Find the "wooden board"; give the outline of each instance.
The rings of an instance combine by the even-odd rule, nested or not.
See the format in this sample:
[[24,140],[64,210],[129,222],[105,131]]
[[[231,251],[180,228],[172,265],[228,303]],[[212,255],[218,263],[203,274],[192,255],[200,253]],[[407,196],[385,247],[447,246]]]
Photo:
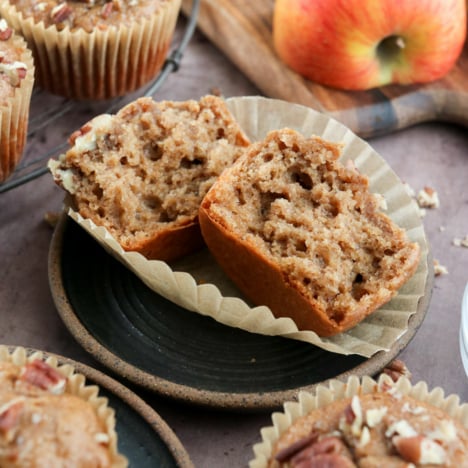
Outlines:
[[[468,45],[465,45],[463,53],[453,70],[445,77],[439,81],[424,85],[398,86],[392,85],[367,91],[351,92],[336,90],[319,85],[303,78],[291,70],[279,60],[274,51],[272,39],[272,17],[274,0],[200,0],[198,23],[200,29],[258,88],[266,96],[303,104],[329,114],[346,125],[364,138],[386,133],[421,122],[435,120],[454,122],[464,125],[468,125]],[[192,0],[183,0],[183,10],[186,14],[190,13]]]

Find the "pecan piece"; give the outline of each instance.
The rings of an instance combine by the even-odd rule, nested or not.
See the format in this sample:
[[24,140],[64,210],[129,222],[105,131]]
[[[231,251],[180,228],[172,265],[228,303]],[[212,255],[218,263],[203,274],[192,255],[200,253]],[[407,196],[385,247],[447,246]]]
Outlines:
[[51,11],[51,19],[52,19],[54,23],[60,23],[64,21],[69,17],[72,12],[72,8],[65,2],[61,3],[54,7]]
[[70,145],[74,145],[75,142],[77,138],[91,131],[92,127],[93,126],[88,123],[84,124],[79,130],[77,130],[71,134],[68,140],[68,141]]
[[112,2],[108,2],[104,4],[101,10],[101,16],[103,19],[107,19],[111,14],[113,9],[113,4]]
[[284,462],[290,459],[295,454],[316,441],[319,435],[316,431],[312,431],[309,435],[300,439],[294,443],[287,447],[279,451],[275,458],[280,462]]
[[1,41],[5,41],[9,39],[12,35],[13,31],[12,28],[9,27],[7,23],[4,19],[0,19],[0,39]]
[[418,464],[444,464],[446,461],[446,453],[443,447],[435,441],[421,435],[417,435],[409,437],[396,436],[392,438],[392,442],[396,449],[403,459],[411,463]]
[[27,69],[22,67],[18,67],[17,70],[19,80],[24,79],[27,73]]
[[411,377],[411,373],[403,361],[399,359],[396,359],[391,362],[384,368],[382,372],[390,377],[394,383],[398,381],[400,377],[404,376],[410,379]]
[[5,434],[16,425],[20,417],[23,402],[23,398],[16,398],[3,405],[0,409],[0,431]]
[[26,364],[20,378],[22,380],[40,388],[44,390],[48,390],[52,393],[61,393],[64,389],[66,381],[65,377],[55,369],[43,361],[38,359],[36,359]]
[[351,459],[350,460],[348,449],[340,438],[333,436],[327,436],[317,441],[296,454],[291,460],[291,465],[296,468],[312,466],[320,468],[320,467],[335,468],[354,468],[355,466]]

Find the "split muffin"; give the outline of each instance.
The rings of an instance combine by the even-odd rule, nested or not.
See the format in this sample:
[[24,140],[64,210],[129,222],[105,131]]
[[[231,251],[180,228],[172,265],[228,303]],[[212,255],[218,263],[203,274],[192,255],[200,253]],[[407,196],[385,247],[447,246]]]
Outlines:
[[70,195],[72,207],[84,218],[92,220],[96,225],[105,227],[126,251],[137,251],[149,259],[171,261],[204,246],[198,223],[198,208],[204,196],[219,175],[241,155],[249,141],[221,98],[208,95],[197,101],[156,101],[150,98],[140,98],[124,107],[115,115],[103,114],[94,118],[70,137],[71,148],[57,159],[48,163],[56,183]]
[[301,330],[314,330],[319,336],[333,336],[353,327],[396,295],[397,291],[414,273],[419,263],[420,249],[418,244],[410,241],[405,231],[380,210],[380,199],[369,191],[367,177],[338,161],[341,146],[316,137],[306,138],[296,131],[286,128],[270,132],[265,139],[250,146],[241,157],[218,178],[204,198],[199,211],[202,234],[209,249],[223,269],[245,295],[256,305],[267,305],[276,317],[291,317]]

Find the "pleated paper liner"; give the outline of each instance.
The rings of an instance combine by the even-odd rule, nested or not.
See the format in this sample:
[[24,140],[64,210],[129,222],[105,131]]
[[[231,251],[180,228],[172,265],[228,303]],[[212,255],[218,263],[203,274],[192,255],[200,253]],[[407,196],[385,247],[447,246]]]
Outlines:
[[36,359],[44,361],[63,375],[67,379],[64,393],[74,395],[88,402],[93,408],[96,415],[106,430],[106,434],[109,440],[108,445],[113,468],[123,468],[128,466],[128,462],[125,456],[118,453],[117,446],[117,435],[115,429],[115,413],[113,409],[109,407],[106,398],[99,396],[99,387],[95,385],[87,385],[85,375],[75,372],[73,366],[66,364],[59,364],[56,358],[52,356],[45,358],[40,351],[36,351],[30,354],[22,347],[9,348],[6,346],[0,345],[0,361],[13,363],[18,366],[22,366]]
[[36,23],[32,17],[25,17],[22,12],[8,2],[1,2],[0,9],[2,16],[18,31],[24,36],[32,50],[37,69],[36,76],[37,84],[50,92],[74,99],[106,99],[130,93],[147,83],[157,75],[167,55],[180,9],[180,0],[160,2],[160,8],[150,17],[136,17],[129,23],[118,26],[110,26],[104,29],[96,28],[90,33],[81,28],[72,31],[68,26],[61,30],[54,26],[45,27],[42,21]]
[[446,396],[444,391],[440,386],[430,390],[424,380],[413,385],[406,377],[402,377],[395,383],[386,374],[381,374],[377,380],[366,376],[361,379],[355,376],[350,376],[346,382],[335,379],[330,380],[327,385],[323,384],[317,386],[314,392],[299,391],[297,401],[290,401],[283,404],[282,412],[276,412],[272,414],[272,426],[265,427],[260,430],[261,436],[261,441],[253,446],[254,457],[249,464],[249,468],[266,468],[273,452],[274,446],[284,432],[298,419],[316,409],[324,407],[335,401],[354,396],[391,390],[393,394],[408,396],[442,410],[449,416],[468,429],[468,403],[461,403],[458,395],[453,394]]
[[19,50],[24,50],[19,60],[26,65],[26,75],[20,82],[19,87],[15,88],[12,97],[6,97],[0,104],[0,183],[9,177],[21,159],[26,142],[31,96],[34,83],[34,66],[32,54],[23,38],[17,34],[13,34],[8,41],[10,42],[9,47]]
[[262,139],[270,130],[289,127],[301,132],[306,136],[317,135],[331,141],[344,143],[342,161],[353,160],[358,170],[369,177],[371,191],[382,194],[387,203],[387,214],[400,226],[406,230],[410,239],[419,243],[421,250],[421,261],[415,274],[399,291],[394,298],[351,330],[329,338],[321,338],[312,331],[300,330],[290,318],[275,318],[268,307],[248,304],[230,280],[225,276],[207,250],[190,256],[170,265],[156,260],[148,260],[137,252],[125,252],[106,230],[83,218],[70,208],[69,215],[103,245],[106,250],[139,276],[142,281],[154,291],[184,308],[213,318],[223,324],[255,333],[267,335],[277,335],[310,343],[331,352],[346,354],[356,354],[369,357],[382,350],[389,350],[398,338],[402,336],[408,328],[408,321],[417,310],[419,301],[424,294],[428,272],[428,247],[417,204],[408,194],[403,184],[383,159],[365,142],[340,123],[309,108],[281,101],[257,97],[241,97],[226,100],[235,117],[252,141]]

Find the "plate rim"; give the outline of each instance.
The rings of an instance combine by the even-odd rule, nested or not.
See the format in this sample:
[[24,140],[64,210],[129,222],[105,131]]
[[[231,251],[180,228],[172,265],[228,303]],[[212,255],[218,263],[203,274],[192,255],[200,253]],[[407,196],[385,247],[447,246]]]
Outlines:
[[332,379],[346,380],[350,375],[364,376],[377,374],[401,352],[410,342],[423,322],[429,306],[433,288],[434,278],[431,248],[426,236],[428,272],[424,294],[419,300],[416,312],[410,317],[407,331],[397,340],[389,351],[380,351],[352,369],[320,382],[291,389],[265,392],[233,393],[201,389],[170,381],[141,369],[124,360],[112,352],[99,342],[77,317],[67,297],[62,280],[61,256],[65,231],[67,223],[74,222],[63,210],[52,235],[48,257],[48,276],[50,289],[57,311],[65,325],[78,343],[98,361],[113,372],[138,386],[170,399],[203,407],[228,410],[241,410],[250,412],[269,411],[280,408],[284,401],[296,400],[300,391],[313,391],[319,385],[325,384]]
[[[29,357],[32,353],[40,353],[44,360],[50,357],[57,360],[58,365],[71,365],[76,373],[84,375],[86,379],[85,385],[97,385],[99,389],[102,388],[111,393],[130,407],[147,423],[164,443],[169,451],[172,455],[179,468],[195,468],[187,451],[180,440],[172,429],[159,413],[132,390],[120,382],[101,371],[89,365],[54,352],[47,351],[33,347],[23,347]],[[10,353],[21,346],[6,345]],[[120,440],[119,433],[117,441]]]

